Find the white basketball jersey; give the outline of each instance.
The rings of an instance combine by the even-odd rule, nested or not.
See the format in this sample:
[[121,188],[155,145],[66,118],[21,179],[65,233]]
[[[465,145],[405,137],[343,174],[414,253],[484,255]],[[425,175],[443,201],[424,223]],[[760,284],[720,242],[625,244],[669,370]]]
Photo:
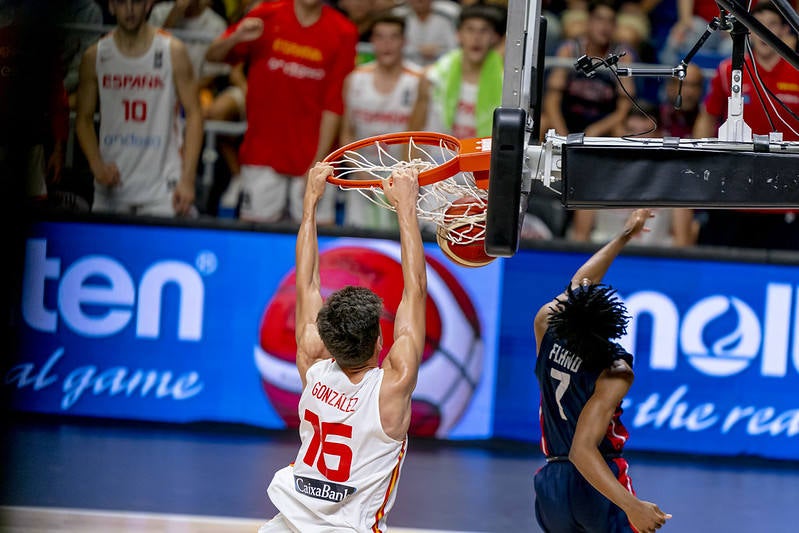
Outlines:
[[476,107],[477,101],[478,85],[464,81],[461,85],[460,95],[456,110],[452,127],[452,135],[460,139],[473,138],[477,136],[476,121]]
[[409,62],[403,62],[403,70],[393,90],[388,93],[379,92],[375,86],[376,63],[372,62],[359,67],[352,73],[345,101],[347,109],[355,129],[355,135],[357,139],[388,133],[406,131],[411,112],[417,99],[419,85],[422,73],[419,67]]
[[307,383],[299,403],[301,447],[294,463],[276,472],[268,490],[271,501],[294,529],[303,533],[342,531],[385,531],[385,518],[394,503],[397,486],[408,440],[397,441],[386,435],[382,428],[379,410],[379,393],[384,371],[378,368],[370,370],[359,383],[353,384],[334,360],[322,360],[310,367],[306,373]]
[[121,185],[111,189],[95,183],[95,194],[101,196],[105,204],[124,206],[145,205],[168,197],[180,178],[182,164],[177,116],[178,103],[171,62],[170,37],[162,32],[157,32],[147,53],[137,57],[127,57],[119,51],[110,33],[98,41],[96,68],[99,88],[100,112],[99,146],[102,159],[107,163],[115,163],[120,171]]

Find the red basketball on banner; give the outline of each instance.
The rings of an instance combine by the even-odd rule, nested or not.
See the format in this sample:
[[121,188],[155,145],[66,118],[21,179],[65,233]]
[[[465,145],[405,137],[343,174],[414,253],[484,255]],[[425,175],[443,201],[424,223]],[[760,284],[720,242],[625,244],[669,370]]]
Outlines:
[[[440,263],[428,258],[430,264],[426,313],[426,341],[417,386],[412,397],[412,417],[409,433],[418,436],[444,436],[458,420],[470,401],[482,371],[482,340],[477,315],[469,297],[454,277]],[[301,382],[295,363],[296,351],[294,306],[295,302],[295,275],[292,271],[281,283],[266,307],[259,327],[259,342],[255,349],[255,361],[261,375],[263,388],[276,412],[290,428],[300,425],[297,408],[301,392]],[[383,300],[385,315],[380,321],[384,342],[381,361],[392,345],[394,323],[393,318],[402,295],[402,272],[398,242],[368,241],[372,246],[345,245],[320,252],[320,277],[323,297],[348,285],[368,286]]]

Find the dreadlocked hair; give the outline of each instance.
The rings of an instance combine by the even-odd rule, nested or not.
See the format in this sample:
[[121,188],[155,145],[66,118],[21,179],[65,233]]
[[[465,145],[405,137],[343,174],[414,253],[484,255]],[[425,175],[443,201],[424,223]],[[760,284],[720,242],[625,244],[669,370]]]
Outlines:
[[616,344],[610,341],[620,337],[626,333],[630,318],[624,305],[612,287],[602,284],[586,285],[573,289],[569,283],[566,288],[566,298],[557,298],[558,306],[550,312],[549,325],[556,337],[565,343],[566,348],[581,357],[587,369],[596,371],[609,367],[617,353]]

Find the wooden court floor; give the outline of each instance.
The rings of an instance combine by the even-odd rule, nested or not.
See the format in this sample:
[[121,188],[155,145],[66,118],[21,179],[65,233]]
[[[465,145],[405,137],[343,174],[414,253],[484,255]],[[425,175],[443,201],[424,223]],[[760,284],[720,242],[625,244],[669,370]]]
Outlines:
[[[55,531],[66,533],[101,533],[118,532],[141,533],[253,533],[264,522],[260,520],[208,516],[100,511],[35,507],[0,507],[0,530],[4,533],[43,533]],[[398,528],[391,528],[393,533],[451,533],[432,530]]]
[[118,532],[155,533],[165,532],[220,533],[239,533],[256,531],[261,522],[250,519],[239,519],[219,517],[159,514],[149,513],[134,513],[36,507],[0,507],[0,531],[7,533],[42,533],[54,531],[69,533],[95,533]]
[[[266,496],[266,487],[274,472],[294,458],[298,441],[295,432],[276,432],[229,426],[182,426],[59,418],[17,416],[4,420],[3,481],[0,491],[0,532],[188,532],[253,532],[276,512]],[[533,514],[532,475],[545,462],[534,443],[481,442],[458,443],[412,439],[398,489],[397,503],[387,519],[390,533],[448,532],[539,532]],[[629,453],[630,473],[639,496],[656,503],[675,516],[662,531],[680,533],[722,533],[799,532],[795,510],[799,495],[799,464],[755,459],[716,458]]]

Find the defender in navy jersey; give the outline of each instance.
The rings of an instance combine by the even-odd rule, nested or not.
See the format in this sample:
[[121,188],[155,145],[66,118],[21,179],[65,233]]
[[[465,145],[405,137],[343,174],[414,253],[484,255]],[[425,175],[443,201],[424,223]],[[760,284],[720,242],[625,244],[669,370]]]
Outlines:
[[536,473],[534,482],[536,497],[535,509],[537,521],[544,531],[555,533],[584,532],[652,532],[661,527],[672,516],[662,511],[653,503],[640,500],[635,496],[622,453],[628,434],[620,420],[622,400],[633,382],[632,356],[612,340],[624,335],[629,318],[624,306],[611,287],[601,284],[603,276],[626,243],[639,232],[646,231],[645,222],[654,215],[647,209],[638,209],[630,215],[622,232],[597,252],[578,269],[563,294],[541,307],[536,316],[534,326],[537,350],[536,375],[541,393],[540,407],[541,445],[548,463]]

